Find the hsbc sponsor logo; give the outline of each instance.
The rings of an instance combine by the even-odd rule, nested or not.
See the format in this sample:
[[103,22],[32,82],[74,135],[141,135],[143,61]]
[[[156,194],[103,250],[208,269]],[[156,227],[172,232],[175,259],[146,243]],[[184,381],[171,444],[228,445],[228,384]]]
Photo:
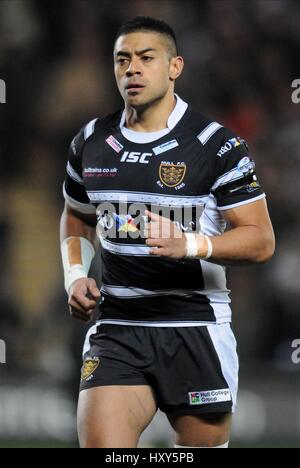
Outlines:
[[122,164],[123,163],[132,163],[149,164],[150,160],[150,158],[154,155],[151,153],[131,152],[125,151],[121,159]]

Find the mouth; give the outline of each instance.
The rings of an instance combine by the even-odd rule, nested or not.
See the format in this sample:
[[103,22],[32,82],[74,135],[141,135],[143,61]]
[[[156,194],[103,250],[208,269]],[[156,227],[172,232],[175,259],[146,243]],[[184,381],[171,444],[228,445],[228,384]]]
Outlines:
[[126,91],[128,91],[128,93],[136,92],[140,92],[145,86],[135,83],[131,83],[133,84],[129,84],[126,88]]

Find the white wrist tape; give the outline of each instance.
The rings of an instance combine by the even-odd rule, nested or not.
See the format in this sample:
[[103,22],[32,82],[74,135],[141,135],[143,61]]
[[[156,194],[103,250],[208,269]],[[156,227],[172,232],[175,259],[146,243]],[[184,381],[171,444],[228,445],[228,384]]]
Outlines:
[[185,234],[185,236],[187,241],[186,246],[187,251],[186,252],[186,258],[201,258],[204,260],[206,260],[212,257],[213,251],[213,246],[211,241],[209,237],[207,236],[203,236],[203,237],[206,241],[208,250],[206,256],[204,257],[200,257],[199,254],[199,247],[197,238],[197,234],[191,233]]
[[185,236],[187,240],[186,249],[187,249],[186,254],[186,258],[193,258],[197,257],[198,251],[198,245],[197,241],[196,234],[190,233],[186,234],[185,235]]
[[206,260],[212,257],[213,251],[213,246],[211,240],[208,236],[205,236],[206,242],[207,240],[208,248],[208,252],[207,256],[203,259]]
[[[70,288],[75,281],[82,278],[87,278],[91,265],[92,261],[95,256],[95,251],[94,247],[90,241],[85,238],[79,237],[71,237],[64,240],[61,245],[61,251],[64,271],[65,281],[65,288],[68,294],[70,289]],[[71,250],[74,243],[78,243],[78,252],[74,254]]]

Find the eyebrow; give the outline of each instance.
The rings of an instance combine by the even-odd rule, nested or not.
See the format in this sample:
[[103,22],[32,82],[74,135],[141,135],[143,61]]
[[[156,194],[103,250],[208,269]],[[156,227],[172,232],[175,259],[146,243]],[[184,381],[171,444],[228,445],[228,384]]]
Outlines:
[[[153,48],[147,48],[136,52],[137,55],[142,55],[148,52],[153,51],[151,52],[156,52],[157,50]],[[123,51],[119,51],[116,55],[116,57],[122,56],[131,57],[131,54],[128,52]]]

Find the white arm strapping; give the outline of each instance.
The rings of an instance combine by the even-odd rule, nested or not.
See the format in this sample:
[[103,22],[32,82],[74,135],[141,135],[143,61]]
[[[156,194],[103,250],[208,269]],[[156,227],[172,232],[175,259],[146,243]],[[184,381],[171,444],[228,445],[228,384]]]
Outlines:
[[[75,281],[81,278],[87,278],[91,265],[93,259],[96,253],[94,247],[90,241],[85,238],[81,237],[70,237],[61,242],[61,250],[65,281],[65,288],[67,293],[69,293],[70,288]],[[72,255],[70,251],[70,242],[75,240],[80,241],[80,246],[81,252],[79,252],[79,257],[82,263],[78,263],[72,264],[70,259]]]
[[198,244],[197,240],[196,235],[192,233],[187,233],[189,234],[185,234],[186,240],[186,257],[189,258],[196,258],[198,253]]
[[198,242],[199,240],[199,236],[197,239],[197,234],[193,233],[187,233],[186,235],[185,233],[186,241],[186,258],[200,258],[204,260],[207,260],[212,257],[213,251],[213,246],[211,240],[208,236],[204,235],[202,235],[207,244],[207,255],[205,256],[200,257],[199,254],[199,246]]

